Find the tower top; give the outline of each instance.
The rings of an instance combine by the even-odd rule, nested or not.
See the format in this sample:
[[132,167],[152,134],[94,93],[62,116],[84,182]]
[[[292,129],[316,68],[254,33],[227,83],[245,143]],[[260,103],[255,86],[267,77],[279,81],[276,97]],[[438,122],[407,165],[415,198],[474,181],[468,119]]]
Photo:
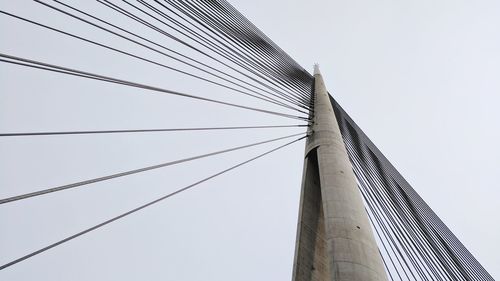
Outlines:
[[314,65],[314,75],[319,74],[321,74],[319,68],[319,64],[317,63],[315,64]]

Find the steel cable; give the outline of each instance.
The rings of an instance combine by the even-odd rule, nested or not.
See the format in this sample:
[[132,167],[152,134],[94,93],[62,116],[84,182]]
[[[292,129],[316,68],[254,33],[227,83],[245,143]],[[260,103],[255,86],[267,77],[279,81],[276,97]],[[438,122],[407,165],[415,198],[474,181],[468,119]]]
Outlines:
[[0,266],[0,270],[2,270],[30,258],[40,254],[55,247],[70,241],[83,235],[100,228],[106,225],[130,215],[150,206],[154,205],[182,192],[189,190],[196,186],[244,165],[292,144],[304,139],[306,136],[300,138],[277,147],[247,160],[239,163],[196,182],[149,202],[131,210],[109,219],[103,222],[86,229],[68,237],[58,241],[40,249],[23,256],[5,264]]

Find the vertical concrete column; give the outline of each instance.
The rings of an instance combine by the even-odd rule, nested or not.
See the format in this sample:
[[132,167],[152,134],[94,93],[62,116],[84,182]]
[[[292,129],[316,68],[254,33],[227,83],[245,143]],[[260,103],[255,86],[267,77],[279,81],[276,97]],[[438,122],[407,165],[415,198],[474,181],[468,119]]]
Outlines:
[[383,281],[387,280],[383,264],[362,200],[351,165],[323,79],[316,65],[314,75],[314,103],[313,122],[307,143],[302,186],[293,277],[293,281]]

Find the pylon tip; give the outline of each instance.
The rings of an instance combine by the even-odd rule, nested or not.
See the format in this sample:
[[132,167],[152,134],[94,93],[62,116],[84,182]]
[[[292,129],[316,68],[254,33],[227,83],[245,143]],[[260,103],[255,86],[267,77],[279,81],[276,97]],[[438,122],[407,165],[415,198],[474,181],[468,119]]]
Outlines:
[[320,64],[316,63],[314,65],[314,75],[319,74],[320,74],[319,65]]

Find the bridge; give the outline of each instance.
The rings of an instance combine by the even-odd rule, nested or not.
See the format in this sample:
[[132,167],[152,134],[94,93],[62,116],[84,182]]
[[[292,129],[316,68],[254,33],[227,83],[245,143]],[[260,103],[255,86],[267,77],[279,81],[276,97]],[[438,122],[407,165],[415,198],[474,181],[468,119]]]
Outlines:
[[[314,138],[317,79],[228,3],[223,1],[102,1],[82,4],[58,1],[38,1],[2,5],[2,26],[12,27],[2,31],[9,40],[2,44],[3,97],[2,154],[8,155],[2,161],[2,230],[2,273],[7,280],[44,279],[119,279],[224,280],[287,279],[281,271],[298,280],[363,280],[346,278],[332,267],[325,270],[327,277],[317,277],[322,270],[315,261],[321,254],[316,249],[305,272],[300,273],[300,245],[292,267],[294,244],[306,240],[301,235],[295,236],[304,151],[304,140]],[[494,280],[413,189],[349,115],[349,107],[342,108],[332,97],[331,103],[360,192],[359,196],[364,198],[367,219],[372,223],[372,235],[381,250],[375,256],[382,264],[387,280]],[[308,53],[323,42],[318,38],[308,42]],[[326,82],[333,98],[337,99],[337,88]]]

